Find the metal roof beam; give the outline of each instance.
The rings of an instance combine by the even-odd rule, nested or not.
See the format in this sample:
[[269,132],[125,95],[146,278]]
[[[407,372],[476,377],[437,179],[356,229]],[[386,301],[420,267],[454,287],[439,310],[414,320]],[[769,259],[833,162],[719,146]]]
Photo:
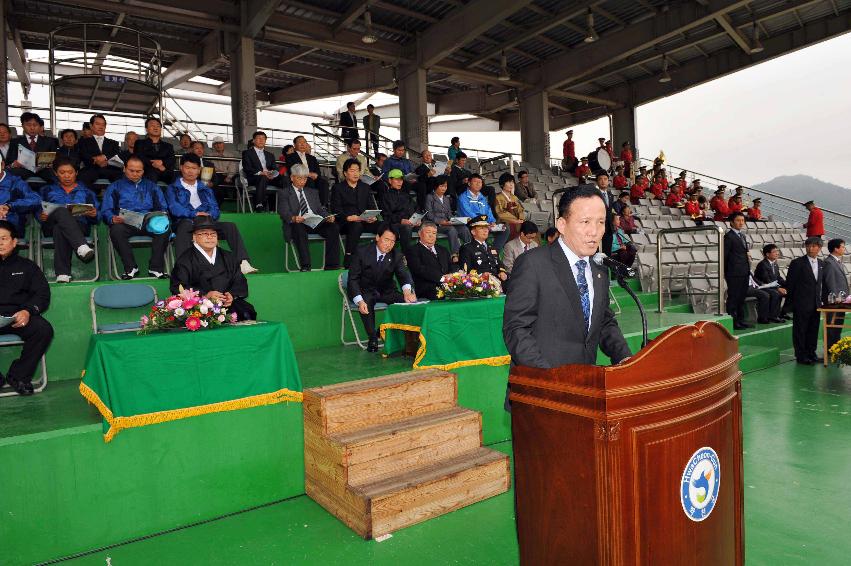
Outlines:
[[469,43],[512,14],[530,4],[532,0],[473,0],[462,8],[453,12],[448,16],[453,22],[452,33],[447,33],[447,28],[442,20],[427,29],[417,40],[416,47],[418,54],[417,61],[420,66],[429,68],[448,57],[457,49],[462,46],[457,38],[463,38],[465,43]]
[[343,72],[339,73],[337,81],[327,81],[313,80],[304,82],[272,92],[270,98],[270,103],[274,105],[285,104],[340,95],[362,92],[370,92],[394,88],[396,84],[395,68],[371,63],[350,68]]
[[[112,0],[63,0],[63,4],[96,10],[104,12],[123,13],[155,22],[159,22],[166,18],[170,23],[184,25],[192,28],[213,29],[235,32],[240,32],[240,26],[234,23],[227,23],[220,17],[210,15],[205,1],[204,10],[196,11],[193,15],[172,9],[174,3],[159,2],[154,0],[155,8],[149,3],[142,5],[123,3]],[[235,9],[230,15],[236,17]]]
[[751,46],[748,41],[734,26],[730,18],[727,14],[719,14],[714,18],[717,22],[726,33],[745,53],[750,54]]
[[170,65],[163,74],[162,79],[163,90],[166,90],[197,76],[202,75],[219,65],[223,60],[219,43],[219,33],[213,30],[202,40],[196,53],[183,55]]
[[28,98],[32,82],[27,67],[25,52],[21,44],[19,34],[16,29],[9,29],[11,38],[5,33],[8,26],[8,21],[3,27],[4,40],[6,41],[6,56],[20,83],[24,93],[24,98]]
[[348,10],[344,13],[334,25],[333,32],[338,32],[346,28],[361,16],[367,9],[369,4],[368,0],[353,0],[351,5]]
[[240,7],[242,34],[245,37],[255,38],[267,23],[272,14],[276,12],[281,3],[281,0],[241,0]]

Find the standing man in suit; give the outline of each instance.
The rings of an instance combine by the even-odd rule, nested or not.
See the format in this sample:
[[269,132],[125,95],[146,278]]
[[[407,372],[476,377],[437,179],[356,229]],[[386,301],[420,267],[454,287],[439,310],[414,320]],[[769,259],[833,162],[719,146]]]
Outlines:
[[557,243],[531,250],[518,258],[512,272],[511,291],[507,296],[504,313],[503,334],[513,364],[541,368],[552,368],[568,364],[596,364],[598,346],[616,365],[632,355],[608,303],[609,275],[607,269],[597,265],[590,259],[597,252],[604,234],[607,210],[600,193],[595,187],[583,187],[565,192],[560,199],[556,224],[559,234]]
[[762,250],[764,258],[757,265],[754,274],[755,281],[760,285],[764,285],[776,282],[779,286],[774,288],[764,289],[770,295],[777,295],[776,302],[778,309],[770,314],[771,319],[778,319],[784,321],[790,319],[786,313],[788,305],[779,306],[783,298],[787,297],[786,280],[780,275],[779,266],[777,260],[779,256],[779,248],[774,244],[766,244]]
[[342,128],[341,133],[341,137],[348,143],[349,141],[358,137],[357,126],[357,120],[355,112],[355,102],[348,102],[346,105],[346,111],[341,111],[339,123]]
[[[831,239],[828,243],[829,255],[824,262],[824,271],[823,302],[827,303],[828,295],[832,293],[838,301],[840,293],[844,293],[845,297],[849,295],[848,273],[842,262],[842,258],[845,253],[845,241],[841,239]],[[828,349],[840,339],[842,328],[827,328],[827,345]],[[845,317],[844,313],[827,313],[827,324],[843,325]]]
[[135,145],[135,154],[141,159],[144,166],[144,177],[156,183],[161,182],[168,184],[174,179],[175,155],[173,146],[169,143],[162,139],[162,123],[159,118],[149,117],[145,120],[146,138],[138,140]]
[[419,242],[410,248],[405,254],[410,272],[413,278],[414,287],[421,298],[432,300],[437,299],[437,288],[443,275],[448,274],[451,269],[451,261],[449,253],[445,248],[436,244],[438,231],[435,223],[428,221],[424,221],[419,230]]
[[256,187],[254,212],[262,212],[266,210],[267,199],[266,194],[267,188],[270,184],[274,186],[281,186],[274,155],[265,149],[267,137],[263,131],[255,131],[252,136],[252,146],[242,152],[242,167],[245,173],[248,184]]
[[[350,268],[348,282],[348,295],[358,308],[368,337],[368,352],[378,352],[378,334],[375,325],[374,305],[378,302],[389,304],[400,302],[416,302],[417,298],[412,287],[413,281],[400,252],[394,248],[396,241],[396,236],[388,223],[383,223],[377,228],[376,242],[359,248],[355,254]],[[402,287],[402,294],[398,291],[393,279],[394,275]]]
[[287,156],[286,161],[287,170],[292,171],[293,165],[300,163],[308,167],[309,171],[308,180],[308,186],[317,189],[322,205],[327,206],[330,201],[329,185],[326,179],[322,177],[318,159],[309,153],[309,145],[304,136],[297,136],[293,141],[295,151]]
[[790,264],[786,279],[788,298],[793,314],[793,342],[797,364],[808,365],[824,362],[816,354],[820,315],[817,309],[821,306],[822,292],[824,277],[824,261],[817,259],[822,246],[822,240],[817,237],[808,237],[805,242],[806,255],[793,260]]
[[122,177],[123,170],[119,167],[108,164],[109,159],[119,154],[120,148],[118,141],[105,137],[105,132],[107,123],[105,117],[101,114],[95,114],[89,119],[93,135],[78,142],[78,148],[83,167],[79,175],[79,181],[84,185],[91,188],[96,180],[100,178],[105,178],[111,183]]
[[311,270],[308,238],[308,234],[319,234],[325,239],[325,270],[339,270],[340,252],[339,225],[333,215],[313,229],[304,223],[304,217],[313,214],[324,217],[329,216],[329,212],[322,204],[317,190],[307,186],[309,170],[302,164],[296,164],[290,172],[291,185],[285,188],[278,202],[278,212],[281,218],[285,241],[292,241],[296,248],[299,259],[300,271],[305,272]]
[[21,116],[21,122],[24,135],[20,136],[14,140],[14,145],[10,148],[7,160],[11,163],[10,172],[14,175],[26,180],[35,175],[39,177],[49,184],[56,183],[56,178],[52,169],[48,167],[37,168],[35,173],[23,167],[18,160],[18,147],[24,147],[37,154],[42,153],[56,152],[59,146],[57,138],[41,135],[41,119],[37,114],[30,112],[24,112]]
[[367,107],[367,113],[362,119],[364,131],[365,132],[364,137],[367,144],[367,151],[370,144],[372,145],[373,151],[373,159],[379,154],[379,140],[378,135],[381,124],[381,117],[374,113],[374,105],[370,104]]
[[726,307],[727,313],[734,318],[734,328],[738,330],[753,327],[745,322],[744,317],[745,313],[744,304],[748,292],[750,272],[750,263],[747,238],[742,231],[745,224],[745,217],[740,211],[730,216],[730,230],[724,235],[724,251],[725,271],[724,275],[727,286],[727,302]]

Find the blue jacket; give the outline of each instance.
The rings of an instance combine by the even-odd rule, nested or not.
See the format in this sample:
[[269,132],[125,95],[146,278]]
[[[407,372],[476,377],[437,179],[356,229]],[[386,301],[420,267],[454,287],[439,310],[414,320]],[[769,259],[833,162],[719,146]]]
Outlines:
[[412,162],[406,158],[397,158],[391,155],[385,161],[382,168],[382,172],[386,174],[393,169],[400,169],[404,175],[406,175],[414,171],[414,168]]
[[125,176],[109,185],[104,194],[101,209],[101,217],[106,224],[111,224],[113,216],[120,215],[121,208],[141,213],[147,213],[153,211],[167,212],[167,203],[158,185],[152,181],[143,178],[137,183],[133,183]]
[[0,204],[4,204],[10,206],[10,210],[5,219],[21,228],[25,225],[24,221],[28,213],[33,212],[39,209],[41,201],[39,195],[30,188],[29,184],[20,178],[6,171],[0,182]]
[[198,195],[201,201],[201,205],[197,208],[193,208],[190,202],[190,192],[183,185],[180,178],[179,178],[166,188],[165,195],[167,202],[169,212],[173,219],[177,220],[182,219],[191,219],[195,218],[198,212],[207,212],[214,220],[218,220],[220,215],[220,211],[213,191],[200,180],[197,180],[197,189]]
[[457,208],[458,216],[467,217],[471,218],[482,214],[486,215],[490,223],[495,223],[496,221],[487,199],[480,191],[477,199],[473,201],[470,191],[466,190],[458,197]]
[[41,194],[43,201],[56,204],[81,204],[86,203],[94,205],[98,212],[98,216],[93,218],[85,216],[78,216],[78,221],[94,225],[98,222],[100,215],[100,207],[95,194],[92,190],[85,186],[78,183],[69,194],[58,184],[49,185],[43,188]]

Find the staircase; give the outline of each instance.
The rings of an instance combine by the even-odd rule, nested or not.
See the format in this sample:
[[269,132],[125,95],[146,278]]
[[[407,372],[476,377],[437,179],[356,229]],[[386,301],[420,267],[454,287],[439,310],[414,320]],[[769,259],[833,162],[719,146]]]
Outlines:
[[375,538],[507,491],[510,485],[509,459],[507,455],[481,446],[481,414],[457,405],[457,384],[455,374],[434,370],[420,370],[304,390],[305,481],[306,493],[365,539]]

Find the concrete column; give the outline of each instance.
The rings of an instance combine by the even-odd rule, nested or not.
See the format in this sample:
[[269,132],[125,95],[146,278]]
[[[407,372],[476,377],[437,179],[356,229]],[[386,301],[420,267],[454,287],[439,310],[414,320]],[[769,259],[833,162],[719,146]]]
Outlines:
[[636,134],[635,107],[633,105],[615,110],[611,115],[612,133],[612,141],[616,154],[619,154],[623,143],[628,140],[633,147],[637,147]]
[[254,39],[245,37],[236,37],[235,42],[235,48],[231,56],[230,72],[231,76],[232,122],[234,134],[234,142],[242,145],[250,140],[250,136],[257,128],[257,106],[256,93]]
[[3,33],[0,39],[0,76],[2,79],[0,86],[0,121],[8,124],[9,120],[8,103],[8,71],[7,48],[6,36],[7,20],[5,10],[5,2],[0,2],[0,29]]
[[426,89],[426,70],[413,66],[400,66],[398,70],[400,117],[401,138],[409,149],[420,152],[428,148],[428,113]]
[[548,100],[548,95],[544,90],[526,97],[521,96],[520,103],[520,126],[522,153],[522,160],[533,164],[549,167],[550,160],[549,113]]

